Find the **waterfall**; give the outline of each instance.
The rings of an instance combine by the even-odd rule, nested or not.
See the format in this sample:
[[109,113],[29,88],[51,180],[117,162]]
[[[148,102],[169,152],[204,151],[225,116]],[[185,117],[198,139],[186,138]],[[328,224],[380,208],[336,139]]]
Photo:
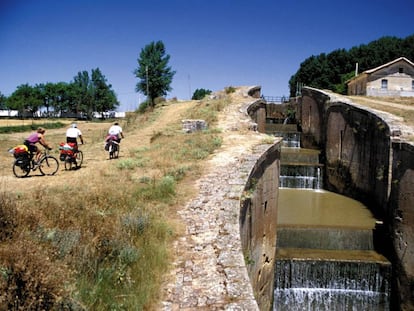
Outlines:
[[274,292],[274,305],[273,310],[313,310],[317,311],[322,310],[330,311],[335,310],[389,310],[389,298],[390,286],[389,281],[391,269],[389,263],[385,262],[350,260],[328,260],[289,259],[277,261],[275,274],[277,287]]
[[292,165],[281,165],[281,172],[279,177],[280,181],[279,187],[292,188],[317,189],[321,189],[321,183],[322,185],[321,176],[321,170],[318,164],[310,165],[301,165],[296,164]]
[[275,268],[275,281],[273,310],[284,311],[313,310],[317,311],[346,310],[373,310],[388,311],[390,302],[391,263],[373,250],[372,234],[375,227],[375,220],[367,208],[357,201],[323,190],[323,164],[319,164],[319,151],[300,148],[300,133],[284,133],[281,156],[278,222]]
[[289,132],[283,133],[279,132],[275,134],[283,137],[281,164],[281,170],[279,178],[280,182],[279,187],[288,188],[319,189],[322,187],[322,178],[319,160],[319,151],[300,148],[300,133],[296,132]]
[[298,148],[300,148],[300,133],[296,132],[275,132],[275,134],[273,135],[283,137],[283,147]]

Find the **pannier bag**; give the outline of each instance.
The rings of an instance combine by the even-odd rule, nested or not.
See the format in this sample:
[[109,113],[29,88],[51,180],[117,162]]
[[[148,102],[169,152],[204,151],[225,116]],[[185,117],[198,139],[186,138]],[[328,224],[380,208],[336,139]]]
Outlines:
[[111,142],[114,141],[116,142],[118,140],[118,136],[116,135],[114,135],[108,134],[105,139],[105,142],[104,147],[105,151],[109,151],[109,147]]
[[25,145],[17,145],[17,146],[9,150],[9,152],[13,154],[15,158],[24,157],[28,156],[29,154],[28,147]]
[[67,156],[73,157],[76,147],[76,143],[65,143],[61,142],[59,145],[60,155],[60,160],[63,161],[65,160]]

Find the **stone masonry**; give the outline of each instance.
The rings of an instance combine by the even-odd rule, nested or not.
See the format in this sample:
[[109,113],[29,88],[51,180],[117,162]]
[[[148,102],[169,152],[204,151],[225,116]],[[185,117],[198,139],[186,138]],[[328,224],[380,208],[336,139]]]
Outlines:
[[218,126],[224,134],[222,147],[211,158],[205,171],[206,175],[202,176],[197,183],[198,195],[178,212],[185,227],[185,234],[174,243],[175,261],[163,288],[163,298],[160,309],[165,311],[186,310],[260,310],[255,299],[245,264],[241,244],[239,226],[240,200],[250,172],[259,157],[271,145],[263,143],[263,138],[267,136],[248,129],[248,125],[251,121],[247,113],[247,107],[255,100],[248,96],[246,89],[240,89],[233,95],[232,102],[221,115]]

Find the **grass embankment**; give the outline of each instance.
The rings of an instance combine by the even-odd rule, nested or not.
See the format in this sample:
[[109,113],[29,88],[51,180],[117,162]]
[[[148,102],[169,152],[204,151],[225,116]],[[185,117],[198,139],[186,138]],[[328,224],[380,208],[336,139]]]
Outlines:
[[[168,269],[171,258],[168,247],[180,229],[179,224],[174,220],[176,208],[188,194],[192,180],[199,176],[202,170],[202,161],[222,144],[219,130],[214,128],[218,112],[227,104],[227,99],[203,101],[179,118],[205,119],[209,125],[209,130],[190,134],[183,133],[180,120],[153,132],[149,145],[128,150],[129,155],[118,160],[108,169],[98,171],[93,177],[93,182],[69,181],[63,185],[47,186],[41,185],[30,193],[0,194],[0,309],[26,310],[77,309],[98,310],[133,310],[152,309],[159,298],[160,286],[164,274]],[[152,112],[130,118],[124,129],[148,126],[161,113],[157,108]]]

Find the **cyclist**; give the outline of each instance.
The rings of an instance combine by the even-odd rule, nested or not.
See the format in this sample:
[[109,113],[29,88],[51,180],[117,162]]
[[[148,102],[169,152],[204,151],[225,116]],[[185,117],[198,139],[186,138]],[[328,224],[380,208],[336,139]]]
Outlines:
[[73,123],[70,128],[67,129],[66,134],[66,142],[69,143],[75,143],[75,148],[77,149],[78,142],[77,141],[78,136],[82,145],[83,143],[84,145],[84,141],[82,136],[82,132],[77,128],[77,124],[75,123]]
[[36,132],[30,134],[28,138],[24,141],[24,143],[28,148],[31,155],[32,157],[35,152],[34,162],[37,164],[39,160],[41,155],[41,151],[39,149],[35,144],[39,143],[44,147],[50,150],[52,149],[49,144],[45,141],[44,135],[45,133],[45,129],[41,127],[39,127]]
[[123,138],[124,138],[123,131],[121,127],[118,122],[115,122],[114,125],[113,125],[109,128],[108,133],[107,140],[111,137],[115,136],[118,143],[120,143],[122,137]]

